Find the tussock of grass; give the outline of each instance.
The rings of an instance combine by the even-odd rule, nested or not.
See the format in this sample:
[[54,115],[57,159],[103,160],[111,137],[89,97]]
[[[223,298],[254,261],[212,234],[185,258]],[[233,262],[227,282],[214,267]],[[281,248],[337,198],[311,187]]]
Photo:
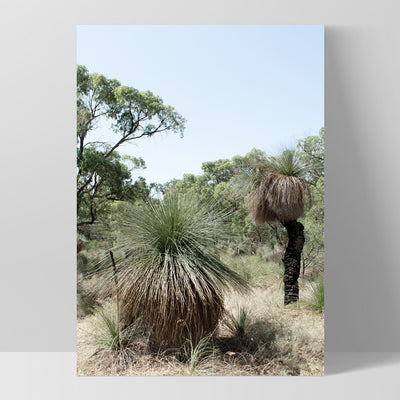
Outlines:
[[202,338],[197,344],[193,344],[193,342],[189,341],[190,352],[188,365],[190,376],[196,374],[202,362],[206,361],[208,357],[212,356],[213,348],[210,342],[212,338],[212,334],[208,334],[208,335]]
[[143,356],[147,351],[148,343],[148,339],[145,335],[140,325],[140,320],[128,327],[123,327],[118,320],[114,301],[109,301],[93,308],[93,314],[87,317],[78,324],[78,348],[85,342],[84,350],[78,356],[78,366],[80,357],[85,357],[96,370],[102,371],[101,375],[118,375],[132,365],[136,364],[139,358]]
[[324,279],[323,275],[320,275],[315,282],[308,283],[308,289],[305,296],[305,300],[302,301],[307,307],[315,311],[322,313],[324,312]]
[[97,306],[93,311],[99,316],[103,323],[102,329],[98,331],[95,337],[95,340],[98,346],[111,350],[120,350],[127,347],[142,333],[140,329],[139,321],[137,321],[133,324],[127,327],[125,327],[121,324],[115,311],[111,311]]
[[229,313],[225,321],[225,324],[232,334],[238,337],[243,337],[247,331],[249,318],[249,313],[247,307],[242,306],[238,309],[236,314],[232,313]]

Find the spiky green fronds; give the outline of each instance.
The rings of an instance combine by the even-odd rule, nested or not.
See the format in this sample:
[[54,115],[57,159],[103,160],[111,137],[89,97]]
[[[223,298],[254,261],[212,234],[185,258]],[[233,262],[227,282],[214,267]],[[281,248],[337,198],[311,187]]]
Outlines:
[[271,157],[263,160],[259,166],[260,169],[263,170],[276,173],[280,175],[291,177],[303,178],[307,172],[307,170],[298,153],[295,150],[287,149],[282,152],[281,156],[275,157]]
[[189,198],[172,196],[159,203],[155,201],[139,206],[130,205],[126,208],[120,228],[121,234],[121,243],[114,251],[118,273],[121,307],[121,319],[128,325],[140,316],[142,322],[148,329],[154,341],[171,345],[181,345],[186,338],[197,341],[215,329],[224,310],[223,303],[223,292],[230,288],[241,290],[247,289],[247,285],[240,276],[223,264],[215,252],[214,242],[220,233],[220,224],[221,216],[209,205],[202,205]]
[[230,313],[225,323],[227,327],[235,336],[239,337],[243,337],[245,334],[249,325],[249,313],[247,308],[242,306],[238,310],[236,314]]
[[202,338],[195,344],[191,341],[189,341],[190,346],[189,369],[190,375],[194,375],[201,362],[211,355],[213,351],[213,349],[210,342],[212,338],[212,332]]
[[94,312],[99,316],[102,322],[101,330],[96,334],[95,339],[97,345],[109,350],[120,350],[124,347],[129,345],[140,332],[138,321],[127,327],[123,328],[120,323],[117,314],[108,310],[106,310],[100,306],[94,307]]

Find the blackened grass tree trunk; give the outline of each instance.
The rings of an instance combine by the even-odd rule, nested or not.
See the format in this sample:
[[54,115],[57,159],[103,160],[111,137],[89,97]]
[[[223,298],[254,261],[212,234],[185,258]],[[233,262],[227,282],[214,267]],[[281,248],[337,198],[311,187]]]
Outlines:
[[251,195],[249,207],[256,225],[267,223],[281,222],[287,230],[289,240],[283,260],[285,266],[284,279],[285,290],[284,301],[285,305],[295,302],[299,299],[298,279],[300,274],[301,255],[304,243],[304,226],[297,220],[304,215],[306,196],[309,191],[305,177],[307,173],[307,169],[300,158],[299,154],[294,150],[285,150],[280,156],[261,159],[255,167],[255,172],[253,180],[255,189]]
[[283,260],[285,268],[284,275],[284,306],[298,301],[299,297],[299,292],[298,279],[300,274],[301,262],[301,255],[305,239],[304,236],[304,228],[303,224],[297,221],[284,221],[283,224],[288,233],[288,243]]

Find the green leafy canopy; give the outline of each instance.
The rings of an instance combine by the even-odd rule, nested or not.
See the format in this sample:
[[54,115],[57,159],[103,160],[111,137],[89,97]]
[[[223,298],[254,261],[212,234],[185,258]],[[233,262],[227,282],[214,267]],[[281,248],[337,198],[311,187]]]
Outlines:
[[[90,73],[86,67],[78,64],[77,71],[77,204],[78,226],[92,224],[109,209],[110,201],[117,200],[125,200],[129,195],[132,200],[140,188],[144,188],[143,194],[149,192],[149,188],[142,180],[134,189],[131,174],[133,170],[145,167],[144,161],[139,158],[120,156],[118,152],[121,146],[143,137],[148,137],[165,132],[178,132],[181,136],[185,128],[185,119],[171,106],[164,104],[162,99],[149,91],[140,91],[132,87],[121,85],[117,79],[109,79],[103,75],[96,73]],[[104,143],[96,134],[96,127],[106,122],[110,123],[114,134],[113,140]]]

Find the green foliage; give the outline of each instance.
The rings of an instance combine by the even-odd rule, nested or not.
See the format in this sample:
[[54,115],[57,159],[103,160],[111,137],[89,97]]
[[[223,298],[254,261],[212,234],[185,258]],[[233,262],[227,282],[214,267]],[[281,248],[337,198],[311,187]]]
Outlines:
[[249,195],[254,189],[256,181],[267,161],[272,168],[279,173],[303,177],[309,186],[308,199],[312,199],[311,204],[306,197],[304,220],[306,240],[303,252],[303,268],[312,273],[317,273],[323,269],[324,239],[323,235],[324,225],[324,180],[323,176],[324,158],[324,131],[322,127],[318,136],[312,136],[299,141],[297,151],[291,150],[284,151],[280,157],[269,157],[261,150],[253,149],[244,156],[236,156],[229,160],[225,159],[202,163],[203,175],[185,174],[182,179],[175,179],[164,185],[163,190],[164,194],[175,193],[184,194],[195,197],[202,202],[207,202],[211,198],[216,201],[216,205],[220,211],[229,211],[225,217],[225,222],[228,228],[229,240],[223,244],[233,249],[239,254],[255,254],[258,247],[267,244],[271,249],[284,247],[287,239],[286,230],[280,225],[272,225],[264,224],[260,226],[255,226],[248,211]]
[[114,98],[116,103],[116,107],[112,111],[111,117],[115,120],[113,127],[116,132],[122,134],[122,138],[128,138],[125,140],[132,140],[140,136],[150,136],[156,133],[169,130],[183,134],[185,119],[176,112],[173,107],[163,104],[163,100],[149,91],[141,92],[134,88],[125,86],[118,86],[114,92]]
[[302,140],[300,140],[297,147],[302,160],[308,167],[307,175],[307,179],[310,183],[314,185],[318,179],[324,175],[324,128],[321,128],[318,136],[310,136]]
[[93,148],[87,148],[82,154],[79,161],[79,169],[77,179],[78,190],[77,197],[78,223],[82,224],[83,221],[94,222],[99,214],[104,213],[108,208],[112,200],[116,200],[129,197],[131,190],[131,175],[127,165],[122,162],[119,153],[114,153],[106,158],[104,153]]
[[[168,131],[183,134],[186,120],[169,105],[164,105],[162,99],[149,91],[141,92],[134,88],[123,86],[116,79],[109,79],[102,75],[95,73],[90,74],[85,66],[78,66],[77,71],[77,204],[78,226],[91,225],[101,217],[108,214],[110,203],[114,200],[136,199],[148,197],[152,187],[147,185],[142,177],[139,183],[132,183],[132,171],[145,167],[144,161],[139,158],[125,156],[121,157],[117,151],[122,145],[146,136]],[[116,138],[111,142],[101,142],[94,132],[98,125],[110,121]]]
[[304,163],[300,154],[294,150],[286,149],[279,156],[266,158],[258,161],[257,167],[261,172],[262,175],[265,171],[275,173],[286,176],[291,177],[303,178],[307,172],[306,166]]
[[[254,285],[259,285],[263,281],[266,276],[273,277],[283,277],[283,268],[281,265],[281,256],[278,255],[278,260],[273,260],[266,259],[273,251],[266,252],[267,257],[263,256],[263,251],[259,251],[257,255],[242,255],[239,257],[226,254],[222,257],[223,261],[248,282]],[[257,248],[262,250],[262,247]]]
[[309,283],[309,293],[307,297],[304,302],[308,307],[318,312],[324,313],[324,276],[320,275],[315,282]]
[[97,345],[109,350],[120,350],[132,343],[135,338],[141,334],[139,325],[139,321],[136,321],[128,327],[123,327],[118,318],[117,313],[109,311],[100,306],[95,307],[95,313],[100,317],[102,324],[100,329],[95,336],[95,340]]
[[305,214],[303,222],[305,237],[305,241],[302,258],[303,271],[311,267],[313,273],[319,273],[323,271],[324,267],[324,177],[322,176],[316,181],[315,186],[310,186],[312,201],[312,206]]
[[84,278],[90,274],[92,263],[92,257],[85,249],[88,243],[82,236],[78,236],[77,268],[77,314],[78,318],[81,318],[93,313],[94,307],[98,306],[97,298],[94,292],[89,289],[87,283],[89,282]]
[[191,375],[195,374],[201,363],[203,361],[213,353],[213,347],[211,346],[212,332],[201,339],[200,339],[195,345],[191,339],[189,342],[190,347],[189,364],[189,371]]
[[90,268],[90,261],[88,255],[85,253],[87,252],[79,252],[77,255],[77,272],[80,273],[84,274],[88,272]]
[[121,346],[121,342],[119,322],[117,315],[108,313],[103,309],[98,307],[97,313],[101,318],[103,322],[103,330],[97,335],[96,340],[99,345],[107,348],[111,350],[116,350]]
[[225,324],[232,334],[240,338],[244,336],[246,332],[249,325],[249,313],[247,308],[242,306],[238,308],[237,314],[230,313]]
[[252,169],[254,164],[264,153],[258,150],[254,149],[244,156],[236,156],[229,160],[224,159],[213,162],[206,162],[201,166],[204,172],[201,176],[196,176],[192,174],[185,174],[182,180],[175,179],[164,185],[164,192],[167,196],[170,193],[179,193],[196,197],[201,202],[207,202],[211,199],[214,201],[219,211],[225,213],[225,222],[229,229],[229,241],[237,244],[242,243],[247,249],[246,251],[254,252],[256,248],[256,243],[267,240],[267,236],[271,234],[267,226],[258,227],[253,224],[248,214],[247,198],[249,194],[249,190],[244,190],[242,183],[238,177],[246,174],[245,182],[249,183],[248,175]]
[[219,184],[223,182],[228,182],[232,177],[234,173],[234,167],[231,161],[226,159],[216,160],[218,161],[206,162],[202,163],[202,169],[206,178],[208,184],[214,187]]
[[84,284],[83,276],[78,276],[77,285],[77,314],[78,318],[82,318],[94,312],[94,310],[99,304],[96,297],[94,293],[89,290]]
[[[179,196],[167,196],[163,202],[153,201],[140,205],[126,204],[121,211],[119,244],[113,249],[118,267],[118,277],[121,295],[121,313],[124,323],[128,325],[140,317],[154,341],[171,345],[180,345],[187,337],[195,341],[214,330],[224,310],[223,303],[224,291],[230,288],[244,290],[248,287],[241,277],[223,264],[216,253],[215,242],[223,233],[220,226],[221,216],[210,204],[200,204],[193,198]],[[114,274],[107,257],[97,270],[103,273],[107,282],[113,282]]]

